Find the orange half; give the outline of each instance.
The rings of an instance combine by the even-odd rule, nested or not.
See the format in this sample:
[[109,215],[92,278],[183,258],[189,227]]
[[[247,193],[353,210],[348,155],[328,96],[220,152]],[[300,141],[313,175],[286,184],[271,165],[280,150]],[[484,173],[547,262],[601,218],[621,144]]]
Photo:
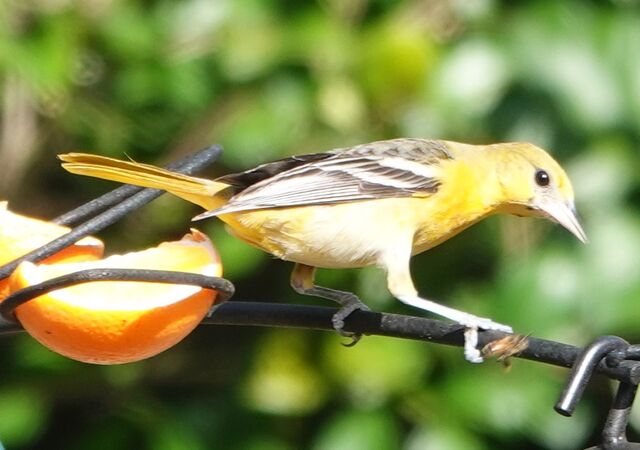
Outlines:
[[[124,281],[99,281],[86,283],[50,292],[19,306],[15,312],[17,318],[29,334],[51,350],[73,359],[94,364],[118,364],[136,361],[153,356],[176,344],[192,331],[205,316],[215,300],[217,292],[196,286]],[[96,268],[130,268],[180,271],[220,277],[222,268],[219,256],[209,239],[199,231],[193,230],[179,241],[162,243],[157,247],[138,252],[112,256],[102,260],[48,265],[37,265],[27,262],[21,264],[10,278],[11,292],[56,277],[81,270]]]
[[[0,266],[5,264],[32,251],[69,232],[69,228],[33,218],[14,213],[8,210],[7,202],[2,201],[0,205]],[[42,263],[81,261],[101,258],[105,247],[101,241],[93,237],[86,237],[46,259]],[[0,280],[0,300],[7,296],[8,290],[8,279]]]

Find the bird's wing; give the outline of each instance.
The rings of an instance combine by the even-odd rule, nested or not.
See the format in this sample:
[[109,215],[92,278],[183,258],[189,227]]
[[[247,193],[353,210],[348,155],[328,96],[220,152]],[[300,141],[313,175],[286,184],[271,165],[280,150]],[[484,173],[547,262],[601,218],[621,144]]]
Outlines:
[[[382,198],[403,197],[418,195],[427,196],[437,192],[440,182],[438,178],[439,169],[438,162],[451,156],[441,148],[427,145],[439,141],[409,140],[385,141],[331,152],[329,157],[315,160],[279,173],[250,186],[234,196],[223,207],[200,215],[196,219],[243,211],[284,207],[341,203]],[[404,145],[408,142],[421,144],[422,148],[418,145]]]
[[242,190],[252,185],[286,171],[313,162],[329,158],[335,156],[331,153],[326,152],[322,153],[318,153],[293,156],[259,165],[252,169],[237,173],[230,174],[217,178],[216,181],[228,184],[236,187]]

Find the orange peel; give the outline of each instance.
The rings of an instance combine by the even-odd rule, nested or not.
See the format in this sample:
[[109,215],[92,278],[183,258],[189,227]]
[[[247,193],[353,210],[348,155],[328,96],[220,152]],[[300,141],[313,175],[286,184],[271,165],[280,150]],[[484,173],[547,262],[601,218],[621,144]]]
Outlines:
[[[94,364],[118,364],[136,361],[156,355],[179,342],[195,328],[213,305],[217,292],[197,286],[125,281],[94,281],[53,291],[38,297],[16,308],[15,315],[27,332],[46,347],[69,358]],[[182,271],[211,276],[221,276],[222,265],[218,254],[210,241],[203,233],[192,229],[190,234],[175,242],[165,242],[154,248],[122,255],[114,255],[101,260],[47,265],[37,265],[27,262],[20,264],[9,280],[11,292],[53,278],[81,270],[99,268],[129,268]]]
[[[1,201],[0,206],[0,266],[5,264],[30,252],[65,234],[71,230],[67,227],[11,212],[6,201]],[[82,261],[101,258],[104,250],[104,245],[99,239],[92,237],[85,237],[74,244],[45,259],[43,263]],[[8,279],[0,280],[0,301],[8,294]]]

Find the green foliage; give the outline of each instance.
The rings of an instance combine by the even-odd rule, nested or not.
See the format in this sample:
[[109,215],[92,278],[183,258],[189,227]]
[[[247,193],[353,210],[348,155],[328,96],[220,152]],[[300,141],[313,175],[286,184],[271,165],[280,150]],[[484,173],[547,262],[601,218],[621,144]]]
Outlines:
[[41,396],[36,387],[14,383],[3,386],[0,392],[0,433],[3,442],[10,446],[19,446],[27,444],[40,436],[44,429],[47,419],[49,407],[48,402]]
[[336,413],[321,431],[318,439],[312,446],[312,450],[343,450],[373,448],[383,450],[395,450],[400,448],[398,436],[399,432],[398,426],[390,415],[384,412],[371,412],[352,411],[342,414]]
[[[492,218],[413,260],[413,273],[422,295],[513,325],[517,331],[580,345],[601,334],[619,334],[634,342],[640,338],[638,255],[640,251],[640,76],[640,9],[637,1],[508,1],[368,0],[306,2],[245,0],[57,1],[22,2],[0,1],[1,194],[18,210],[49,218],[101,193],[113,185],[62,173],[54,154],[77,150],[160,163],[217,141],[226,147],[221,161],[204,176],[238,171],[275,158],[398,136],[419,136],[482,143],[525,139],[549,149],[569,170],[591,244],[582,247],[560,228],[528,219]],[[594,386],[572,420],[557,416],[551,409],[566,371],[517,360],[507,374],[496,363],[473,367],[463,361],[460,349],[368,336],[356,348],[343,348],[338,337],[310,331],[257,330],[232,327],[200,328],[180,345],[150,360],[124,367],[100,368],[71,362],[46,350],[26,336],[3,338],[0,396],[0,441],[12,448],[103,448],[287,450],[298,449],[574,449],[594,442],[611,395],[607,383]],[[196,224],[212,236],[222,255],[227,276],[237,283],[239,299],[323,303],[290,293],[287,266],[228,236],[218,222]],[[186,233],[196,208],[165,197],[104,232],[110,251],[134,250]],[[390,299],[378,270],[320,272],[320,280],[333,287],[356,291],[376,309],[421,314]],[[640,427],[640,414],[635,410],[634,427]]]

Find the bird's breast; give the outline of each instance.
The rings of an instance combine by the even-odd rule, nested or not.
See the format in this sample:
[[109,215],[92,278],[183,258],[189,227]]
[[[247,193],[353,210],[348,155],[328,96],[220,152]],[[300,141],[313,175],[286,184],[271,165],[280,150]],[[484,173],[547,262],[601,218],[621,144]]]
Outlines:
[[435,246],[478,220],[477,206],[466,203],[459,198],[434,195],[427,197],[413,197],[378,199],[348,203],[259,210],[223,215],[219,217],[227,223],[232,234],[249,243],[282,259],[317,267],[334,268],[353,268],[378,264],[391,247],[411,243],[414,254]]

